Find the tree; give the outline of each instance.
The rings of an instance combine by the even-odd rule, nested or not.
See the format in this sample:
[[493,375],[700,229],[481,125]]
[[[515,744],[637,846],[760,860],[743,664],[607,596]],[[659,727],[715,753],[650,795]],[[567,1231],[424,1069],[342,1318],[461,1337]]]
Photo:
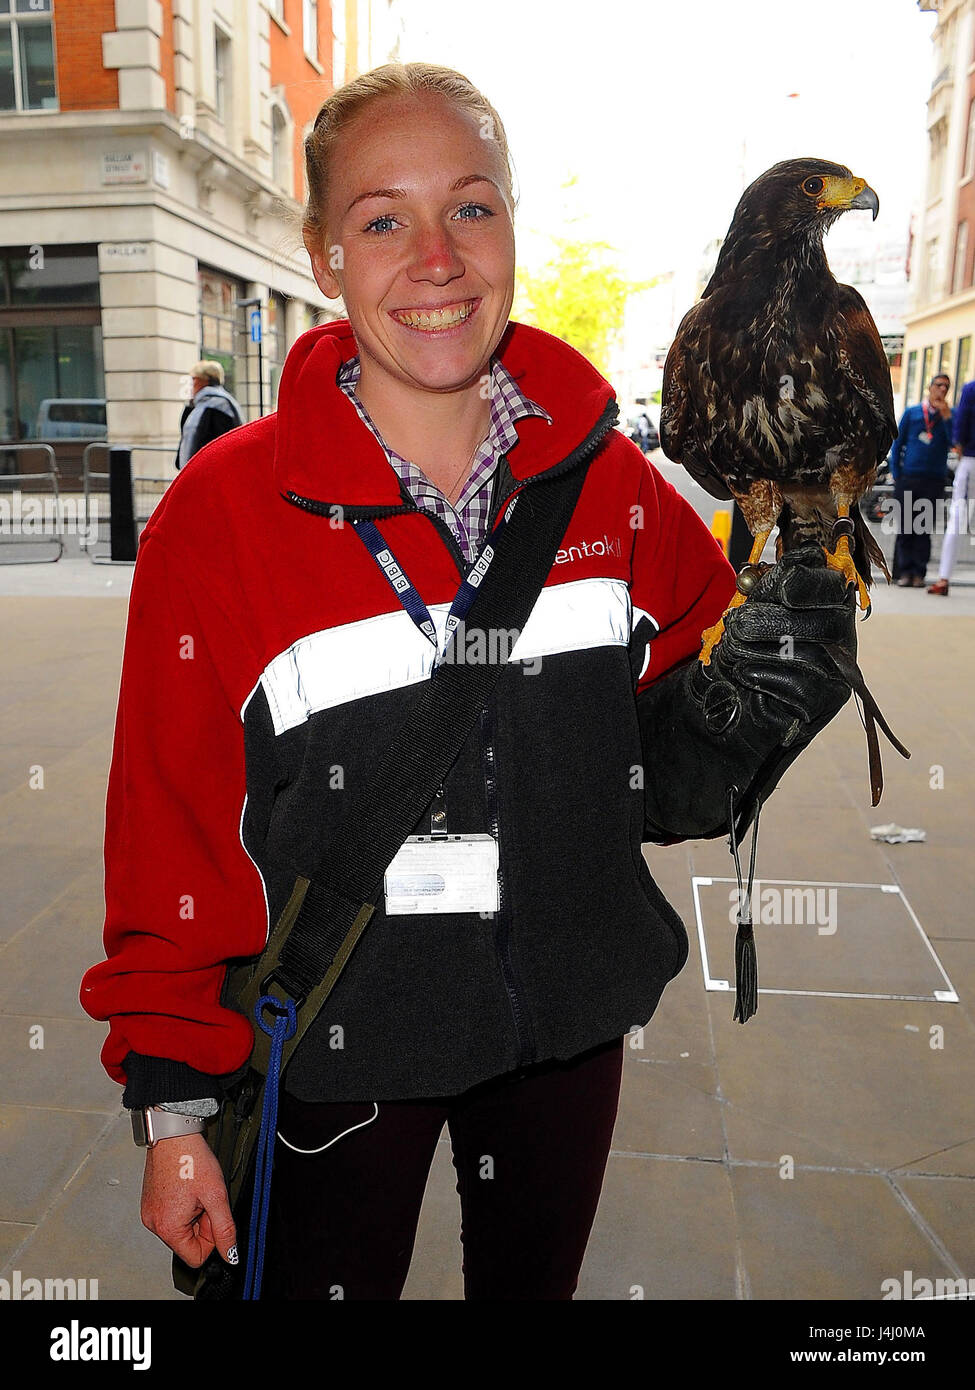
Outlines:
[[603,374],[607,376],[610,352],[622,329],[627,297],[654,285],[656,280],[630,281],[622,275],[615,260],[614,249],[607,242],[577,240],[567,237],[554,237],[555,255],[536,273],[518,270],[512,317],[549,332],[574,346]]

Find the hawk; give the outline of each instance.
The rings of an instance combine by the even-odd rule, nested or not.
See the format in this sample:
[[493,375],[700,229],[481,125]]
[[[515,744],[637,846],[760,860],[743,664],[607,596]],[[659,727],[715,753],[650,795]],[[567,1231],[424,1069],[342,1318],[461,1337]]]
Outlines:
[[[682,318],[664,367],[660,432],[663,450],[715,498],[736,498],[755,541],[730,608],[743,603],[758,574],[762,552],[773,529],[778,525],[777,554],[813,542],[825,549],[827,563],[856,585],[860,607],[868,614],[872,561],[891,579],[883,555],[860,513],[859,499],[870,489],[897,433],[889,368],[877,327],[863,298],[853,287],[838,283],[830,271],[823,246],[824,233],[848,209],[880,210],[876,192],[845,166],[815,157],[782,160],[757,178],[741,196],[710,279],[700,299]],[[866,705],[874,805],[883,787],[873,719],[905,756],[910,756],[888,730],[855,665],[847,675]],[[724,629],[722,620],[703,633],[701,660],[706,666]]]
[[[742,194],[711,277],[699,301],[683,317],[664,365],[660,435],[665,454],[685,467],[704,489],[719,499],[736,498],[755,541],[748,564],[757,565],[773,527],[779,526],[778,552],[815,540],[827,551],[827,563],[857,585],[860,607],[868,613],[872,560],[890,578],[884,557],[862,518],[858,500],[871,487],[897,433],[889,368],[877,327],[861,294],[832,277],[823,246],[824,232],[848,209],[869,209],[876,219],[880,203],[874,190],[844,166],[811,157],[781,161],[761,175]],[[723,629],[721,622],[705,633],[702,660],[706,662]]]

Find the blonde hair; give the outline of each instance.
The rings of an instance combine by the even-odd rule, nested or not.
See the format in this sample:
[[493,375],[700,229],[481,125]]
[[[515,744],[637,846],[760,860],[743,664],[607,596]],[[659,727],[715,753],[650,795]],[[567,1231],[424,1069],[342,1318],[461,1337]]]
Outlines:
[[329,189],[329,175],[335,147],[343,131],[372,102],[380,97],[432,93],[438,94],[479,121],[484,138],[494,140],[500,152],[505,172],[505,192],[513,208],[516,201],[513,195],[511,158],[506,134],[499,115],[489,101],[465,76],[453,69],[425,62],[387,63],[358,76],[330,95],[324,102],[304,143],[305,162],[308,192],[302,230],[317,236],[325,232],[324,215]]
[[224,380],[224,368],[220,362],[213,360],[201,360],[194,365],[189,373],[191,377],[210,381],[214,384],[223,386]]

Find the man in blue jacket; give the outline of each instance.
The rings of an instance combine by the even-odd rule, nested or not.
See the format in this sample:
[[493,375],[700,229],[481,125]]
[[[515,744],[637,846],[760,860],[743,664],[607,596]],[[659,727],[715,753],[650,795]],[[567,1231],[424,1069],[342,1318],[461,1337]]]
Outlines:
[[954,443],[960,459],[955,471],[950,519],[944,535],[938,579],[928,589],[929,594],[948,596],[950,581],[956,557],[960,535],[969,531],[968,519],[969,505],[968,501],[970,476],[975,458],[975,382],[969,382],[963,387],[954,421]]
[[951,411],[946,398],[951,381],[946,374],[937,374],[930,382],[927,400],[906,409],[901,419],[899,432],[891,450],[889,461],[899,522],[899,533],[895,544],[893,576],[900,587],[923,587],[938,501],[942,498],[947,477],[947,456],[951,443]]

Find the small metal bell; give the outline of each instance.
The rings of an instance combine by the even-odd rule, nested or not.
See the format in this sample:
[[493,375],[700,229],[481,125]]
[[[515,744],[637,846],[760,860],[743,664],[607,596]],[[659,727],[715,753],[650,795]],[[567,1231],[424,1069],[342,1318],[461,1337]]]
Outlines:
[[737,578],[737,588],[740,593],[746,596],[750,594],[767,567],[754,564],[746,564],[739,572]]

